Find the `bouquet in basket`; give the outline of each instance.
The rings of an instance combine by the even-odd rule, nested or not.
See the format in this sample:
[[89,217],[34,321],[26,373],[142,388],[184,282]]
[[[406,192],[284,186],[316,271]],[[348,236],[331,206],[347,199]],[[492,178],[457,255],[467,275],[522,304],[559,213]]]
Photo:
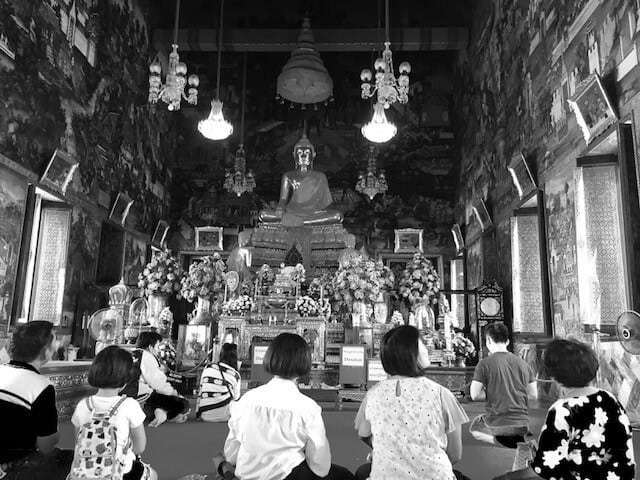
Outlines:
[[318,315],[319,311],[319,307],[318,303],[314,299],[309,296],[303,296],[296,299],[295,307],[298,313],[303,317],[314,316]]
[[221,263],[211,256],[205,256],[201,261],[190,265],[188,274],[182,280],[182,285],[181,294],[188,302],[193,302],[199,297],[214,301],[218,295],[224,292],[224,263]]
[[183,270],[175,257],[171,255],[170,251],[166,250],[154,255],[152,259],[145,267],[143,271],[138,277],[138,287],[142,289],[146,296],[155,295],[170,295],[175,293],[179,300],[181,297],[181,280],[184,274]]
[[402,272],[398,281],[398,293],[400,298],[410,305],[414,305],[422,302],[437,303],[438,295],[440,288],[440,279],[438,274],[431,262],[420,253],[416,253],[406,267]]
[[383,301],[383,296],[385,292],[389,291],[393,288],[394,280],[393,274],[389,268],[385,266],[380,262],[358,258],[353,258],[344,268],[340,268],[332,278],[331,285],[334,291],[334,299],[347,305],[352,305],[354,301],[358,301],[370,304]]
[[460,357],[469,358],[475,355],[476,351],[475,347],[472,341],[461,334],[456,334],[452,340],[452,346],[454,353],[456,357]]
[[248,295],[239,295],[238,297],[230,299],[224,303],[222,307],[223,313],[228,314],[234,312],[248,312],[252,310],[255,306],[253,299]]

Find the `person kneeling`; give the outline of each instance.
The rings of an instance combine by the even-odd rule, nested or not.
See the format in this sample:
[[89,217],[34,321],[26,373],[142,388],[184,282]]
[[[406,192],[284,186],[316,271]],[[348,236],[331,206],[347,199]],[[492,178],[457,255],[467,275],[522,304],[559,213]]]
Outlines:
[[229,423],[229,433],[224,446],[224,461],[219,457],[217,471],[226,478],[232,478],[233,472],[238,480],[316,480],[322,478],[333,480],[351,480],[355,477],[345,468],[331,464],[331,454],[321,413],[321,407],[313,400],[300,392],[296,384],[297,378],[309,376],[311,366],[311,354],[306,341],[297,334],[281,333],[270,343],[264,358],[264,369],[275,377],[266,384],[249,391],[238,401],[232,404]]
[[142,462],[140,458],[146,447],[146,434],[144,428],[145,415],[137,401],[118,394],[131,375],[133,367],[133,359],[128,352],[116,346],[108,346],[97,354],[89,370],[88,379],[89,384],[98,389],[96,394],[79,402],[71,419],[75,428],[76,440],[74,459],[68,480],[79,480],[87,478],[103,478],[129,480],[157,480],[157,473],[148,465]]
[[189,402],[179,394],[169,382],[161,364],[157,357],[159,344],[162,340],[162,336],[155,332],[141,332],[136,343],[137,349],[132,354],[138,363],[140,372],[137,393],[132,393],[128,387],[123,391],[129,396],[133,396],[141,403],[149,421],[149,426],[156,427],[168,420],[181,423],[187,420],[189,409]]
[[224,343],[221,348],[218,363],[210,365],[203,370],[200,382],[200,390],[196,410],[196,418],[209,422],[227,422],[230,417],[230,407],[232,402],[238,400],[241,395],[241,375],[236,369],[238,365],[237,344]]

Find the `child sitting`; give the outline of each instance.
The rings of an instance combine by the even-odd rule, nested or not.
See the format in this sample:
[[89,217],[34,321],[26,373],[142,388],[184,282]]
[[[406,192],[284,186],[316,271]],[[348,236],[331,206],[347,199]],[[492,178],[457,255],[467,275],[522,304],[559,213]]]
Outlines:
[[[146,436],[143,423],[145,419],[145,415],[137,400],[117,395],[131,375],[133,364],[132,356],[126,351],[116,346],[108,346],[97,354],[89,370],[88,379],[89,384],[98,389],[96,394],[79,402],[72,417],[72,421],[76,434],[76,446],[73,463],[69,479],[74,480],[88,476],[127,480],[157,480],[157,474],[150,466],[142,462],[140,458],[146,447]],[[108,439],[102,444],[98,444],[98,435],[93,435],[101,428],[107,438],[111,432],[115,435],[116,444],[115,448],[109,446]]]
[[497,443],[514,449],[519,442],[524,442],[524,436],[529,432],[528,400],[537,398],[537,386],[532,369],[524,360],[507,351],[509,340],[509,330],[502,322],[496,322],[485,327],[486,345],[491,355],[483,359],[476,366],[470,392],[472,401],[486,401],[486,413],[475,418],[470,427],[470,431],[475,439],[492,443]]

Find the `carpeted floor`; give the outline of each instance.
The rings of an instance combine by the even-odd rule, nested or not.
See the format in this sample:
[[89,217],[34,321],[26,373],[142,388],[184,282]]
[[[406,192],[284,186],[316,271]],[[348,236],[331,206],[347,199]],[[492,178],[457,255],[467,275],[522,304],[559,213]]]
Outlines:
[[[143,458],[158,471],[160,480],[173,480],[190,473],[212,473],[211,457],[222,449],[227,432],[226,424],[207,423],[191,420],[181,425],[167,424],[155,429],[147,429],[148,445]],[[331,446],[333,462],[343,465],[353,471],[364,462],[369,450],[357,437],[353,428],[353,423],[358,404],[345,404],[344,411],[333,411],[327,408],[323,414]],[[509,470],[514,456],[514,451],[478,442],[468,434],[468,424],[463,431],[463,459],[455,467],[473,480],[488,480]],[[61,448],[73,448],[73,430],[70,423],[61,424]],[[538,408],[531,411],[533,432],[537,437],[547,409]],[[484,403],[468,403],[463,405],[471,419],[484,411]],[[636,458],[640,458],[640,438],[635,438]]]

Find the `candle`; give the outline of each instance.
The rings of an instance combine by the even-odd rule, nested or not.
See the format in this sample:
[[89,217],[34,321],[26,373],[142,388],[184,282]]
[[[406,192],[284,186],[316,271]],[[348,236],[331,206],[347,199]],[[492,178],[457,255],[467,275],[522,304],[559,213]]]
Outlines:
[[444,326],[445,344],[445,348],[448,352],[452,350],[451,325],[450,316],[450,312],[448,312],[444,314]]

